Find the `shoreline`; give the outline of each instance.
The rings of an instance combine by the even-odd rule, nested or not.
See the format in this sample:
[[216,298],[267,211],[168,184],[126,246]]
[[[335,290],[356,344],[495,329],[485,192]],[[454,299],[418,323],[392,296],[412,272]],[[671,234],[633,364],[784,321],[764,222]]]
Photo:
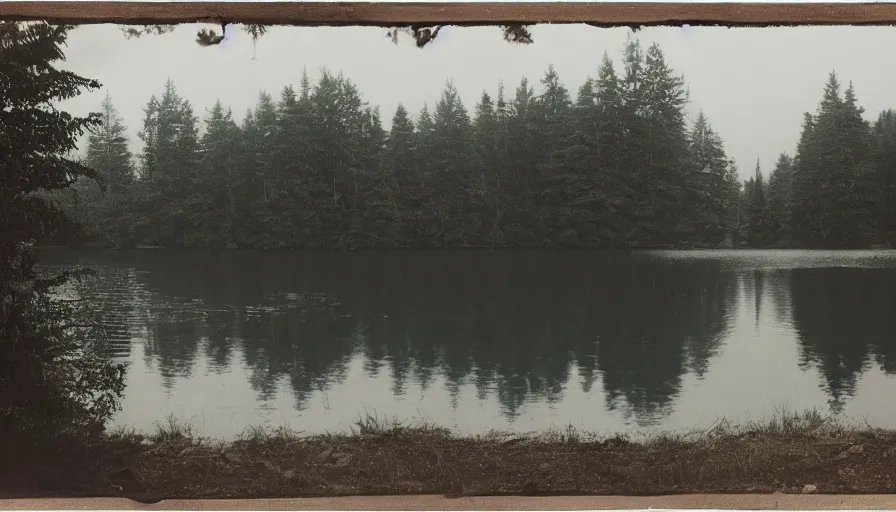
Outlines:
[[14,472],[0,476],[0,498],[49,498],[118,497],[147,503],[167,499],[258,499],[349,496],[436,495],[451,497],[490,496],[649,496],[700,493],[771,494],[856,494],[891,493],[896,487],[896,430],[854,425],[811,411],[803,413],[781,413],[765,422],[736,427],[723,420],[706,430],[638,435],[597,436],[571,429],[527,435],[491,433],[475,436],[461,436],[431,425],[404,425],[368,417],[357,422],[351,433],[310,435],[284,430],[251,429],[234,441],[207,439],[195,434],[189,426],[171,419],[148,435],[121,429],[97,436],[70,437],[32,445]]

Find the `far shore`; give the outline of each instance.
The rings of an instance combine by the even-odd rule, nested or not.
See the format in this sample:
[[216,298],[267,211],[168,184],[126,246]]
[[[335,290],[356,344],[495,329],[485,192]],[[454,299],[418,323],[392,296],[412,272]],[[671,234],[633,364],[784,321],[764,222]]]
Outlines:
[[251,429],[232,442],[204,438],[173,418],[159,424],[155,432],[143,433],[121,429],[101,434],[72,435],[31,444],[6,440],[19,457],[11,471],[0,471],[0,498],[53,497],[121,497],[149,503],[165,499],[284,498],[361,495],[528,496],[599,495],[662,495],[696,493],[873,494],[894,492],[896,483],[896,431],[855,425],[812,411],[801,413],[781,413],[765,421],[736,426],[721,419],[709,429],[633,436],[600,436],[569,429],[526,435],[493,433],[463,437],[432,425],[407,425],[368,417],[360,419],[350,433],[310,435],[284,430]]

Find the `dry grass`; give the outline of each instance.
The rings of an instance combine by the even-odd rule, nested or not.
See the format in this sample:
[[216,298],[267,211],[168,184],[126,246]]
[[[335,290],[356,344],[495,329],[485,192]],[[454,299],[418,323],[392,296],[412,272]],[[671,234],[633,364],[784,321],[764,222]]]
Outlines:
[[80,479],[56,479],[57,485],[47,485],[47,477],[30,492],[63,496],[86,495],[114,495],[149,501],[165,498],[280,497],[360,494],[439,493],[453,495],[522,494],[663,494],[693,492],[801,492],[806,485],[814,485],[819,493],[874,493],[896,491],[896,432],[846,423],[813,411],[798,413],[780,411],[768,420],[735,425],[721,419],[709,429],[641,435],[600,436],[571,428],[527,435],[492,433],[480,436],[457,436],[442,428],[424,424],[409,425],[365,415],[346,434],[307,435],[284,429],[251,428],[230,443],[197,437],[189,425],[170,418],[148,436],[122,429],[107,434],[103,441],[92,445],[97,455],[80,461],[83,467],[57,467],[57,473],[86,475]]

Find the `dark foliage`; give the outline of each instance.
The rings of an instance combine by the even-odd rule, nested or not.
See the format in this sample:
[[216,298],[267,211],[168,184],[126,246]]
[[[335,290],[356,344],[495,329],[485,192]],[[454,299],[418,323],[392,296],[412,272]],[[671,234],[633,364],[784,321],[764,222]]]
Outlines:
[[809,248],[863,248],[876,245],[890,246],[894,232],[893,183],[896,176],[896,162],[893,158],[893,114],[890,110],[881,114],[873,129],[862,117],[864,109],[859,107],[852,83],[841,95],[840,83],[835,73],[831,73],[816,114],[805,113],[802,133],[794,158],[781,154],[768,182],[763,181],[758,163],[755,177],[746,184],[743,200],[748,217],[744,226],[747,241],[755,247],[790,246]]
[[[99,174],[64,155],[74,150],[80,134],[103,121],[99,115],[77,118],[54,108],[52,103],[78,95],[84,89],[96,89],[100,84],[52,66],[64,58],[62,50],[69,27],[35,23],[1,22],[0,27],[0,155],[0,276],[0,431],[3,435],[4,454],[19,453],[21,438],[12,435],[17,432],[30,438],[70,427],[100,426],[116,409],[122,389],[123,368],[109,363],[102,328],[79,303],[64,300],[55,293],[72,277],[80,277],[80,272],[47,278],[35,274],[29,248],[35,241],[43,240],[71,227],[65,216],[46,195],[66,188],[78,179],[95,179]],[[110,179],[111,189],[120,191],[127,183]]]
[[220,103],[208,112],[202,137],[191,106],[169,80],[161,97],[149,100],[140,136],[145,145],[139,166],[132,170],[122,139],[123,128],[109,101],[103,107],[102,135],[88,139],[87,164],[121,185],[127,183],[127,192],[104,199],[94,184],[85,181],[57,199],[87,227],[86,239],[116,246],[298,248],[479,247],[633,247],[662,245],[719,246],[736,232],[732,210],[737,179],[720,140],[702,114],[691,131],[686,128],[684,110],[687,97],[683,78],[675,75],[657,44],[644,52],[637,41],[629,41],[624,54],[624,71],[620,74],[605,54],[596,79],[589,79],[574,99],[551,66],[535,91],[525,79],[508,99],[501,87],[495,98],[485,92],[471,117],[450,80],[435,108],[424,107],[414,123],[403,106],[395,113],[390,133],[383,129],[378,108],[368,106],[351,80],[326,71],[313,87],[305,77],[298,92],[287,86],[277,102],[265,92],[239,127]]
[[[138,166],[131,165],[121,123],[107,98],[101,130],[108,135],[89,139],[87,164],[118,184],[118,193],[103,197],[96,185],[85,181],[57,199],[88,229],[81,240],[122,247],[141,246],[263,248],[534,247],[605,248],[736,246],[838,248],[888,245],[896,227],[894,115],[884,112],[873,128],[865,122],[852,85],[842,94],[837,77],[832,73],[816,115],[806,114],[802,137],[793,158],[782,154],[767,180],[758,163],[753,178],[741,185],[736,167],[702,111],[689,130],[683,113],[688,99],[684,79],[673,72],[656,43],[645,50],[636,39],[627,41],[620,70],[605,53],[595,78],[589,78],[574,97],[551,66],[535,89],[525,78],[508,98],[502,85],[494,96],[484,91],[471,116],[450,80],[434,109],[425,106],[414,121],[403,106],[394,114],[391,134],[384,131],[377,108],[368,106],[350,79],[326,71],[313,87],[305,76],[299,93],[287,86],[277,102],[265,92],[239,127],[220,103],[206,115],[204,135],[190,105],[169,81],[161,98],[149,100],[140,136],[146,144]],[[98,155],[119,155],[115,161]]]

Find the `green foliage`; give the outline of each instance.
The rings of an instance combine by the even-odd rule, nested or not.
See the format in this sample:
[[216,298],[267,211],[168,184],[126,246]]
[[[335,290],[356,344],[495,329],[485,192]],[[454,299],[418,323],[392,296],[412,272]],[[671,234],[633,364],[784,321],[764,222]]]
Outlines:
[[726,157],[722,140],[712,129],[704,113],[701,110],[689,135],[689,145],[691,166],[689,180],[689,195],[692,201],[705,205],[704,208],[690,208],[689,236],[697,243],[702,241],[711,245],[719,245],[729,238],[734,226],[734,222],[729,212],[733,205],[730,199],[730,191],[738,182],[737,173],[731,174],[731,163]]
[[768,244],[772,229],[768,204],[768,187],[762,173],[759,161],[757,160],[755,174],[746,187],[747,211],[747,242],[754,247],[762,247]]
[[874,180],[876,186],[879,191],[879,203],[880,219],[879,226],[884,242],[891,246],[896,240],[896,111],[889,109],[880,114],[874,126],[873,133],[873,158],[875,179]]
[[768,184],[768,208],[769,224],[768,239],[771,244],[782,246],[789,245],[789,217],[792,206],[792,190],[794,166],[793,158],[785,154],[781,154],[770,176]]
[[[193,112],[169,80],[162,95],[149,101],[140,137],[146,142],[137,179],[128,165],[120,122],[109,116],[107,135],[89,140],[88,161],[116,185],[110,200],[81,190],[66,203],[88,227],[92,239],[118,246],[144,244],[183,247],[306,248],[466,247],[542,247],[755,246],[860,247],[884,240],[896,230],[896,114],[883,114],[872,133],[851,85],[843,95],[833,74],[816,115],[807,114],[795,157],[781,156],[767,181],[758,167],[750,181],[742,185],[735,163],[727,157],[723,142],[702,110],[689,127],[684,114],[688,99],[684,78],[675,74],[658,44],[645,48],[634,38],[625,43],[620,70],[604,52],[595,78],[588,78],[573,97],[552,65],[535,87],[524,77],[510,95],[499,85],[496,95],[485,91],[469,114],[450,79],[434,107],[424,106],[415,119],[400,105],[386,134],[377,109],[368,105],[350,79],[325,71],[314,85],[304,73],[298,91],[286,86],[277,100],[264,92],[239,127],[220,103],[209,112],[201,139]],[[117,155],[110,164],[96,156],[102,154]],[[114,112],[108,99],[103,111]]]
[[[79,118],[56,109],[53,103],[77,96],[82,90],[99,88],[98,83],[55,68],[54,63],[65,59],[61,49],[71,27],[34,23],[0,22],[0,103],[0,236],[0,431],[11,434],[15,432],[44,433],[74,426],[101,425],[116,409],[122,392],[124,367],[109,362],[105,335],[96,320],[75,302],[67,301],[52,293],[69,281],[69,273],[51,279],[36,275],[29,248],[35,241],[52,239],[62,228],[71,228],[57,201],[64,200],[63,190],[80,180],[99,179],[105,186],[90,190],[90,202],[102,201],[102,194],[119,195],[128,185],[128,154],[122,147],[121,128],[108,101],[102,114]],[[96,171],[64,156],[75,149],[78,137],[91,128],[89,158],[97,167]],[[104,206],[100,215],[111,211]]]
[[79,178],[69,188],[53,193],[52,197],[68,211],[73,220],[87,229],[80,235],[88,239],[107,237],[113,241],[130,240],[133,221],[129,216],[129,208],[132,201],[131,193],[136,179],[133,157],[128,147],[127,131],[108,94],[101,105],[98,124],[89,128],[84,165],[97,172],[102,181],[86,177]]
[[859,105],[851,82],[843,96],[840,91],[840,83],[835,73],[830,73],[816,114],[805,113],[802,133],[794,159],[781,154],[768,183],[764,183],[757,163],[757,176],[746,186],[743,202],[751,213],[747,230],[750,244],[757,247],[776,246],[794,246],[812,248],[858,248],[888,242],[891,214],[887,202],[891,191],[890,178],[893,167],[889,146],[891,138],[887,113],[881,114],[874,131],[862,117],[864,111]]

